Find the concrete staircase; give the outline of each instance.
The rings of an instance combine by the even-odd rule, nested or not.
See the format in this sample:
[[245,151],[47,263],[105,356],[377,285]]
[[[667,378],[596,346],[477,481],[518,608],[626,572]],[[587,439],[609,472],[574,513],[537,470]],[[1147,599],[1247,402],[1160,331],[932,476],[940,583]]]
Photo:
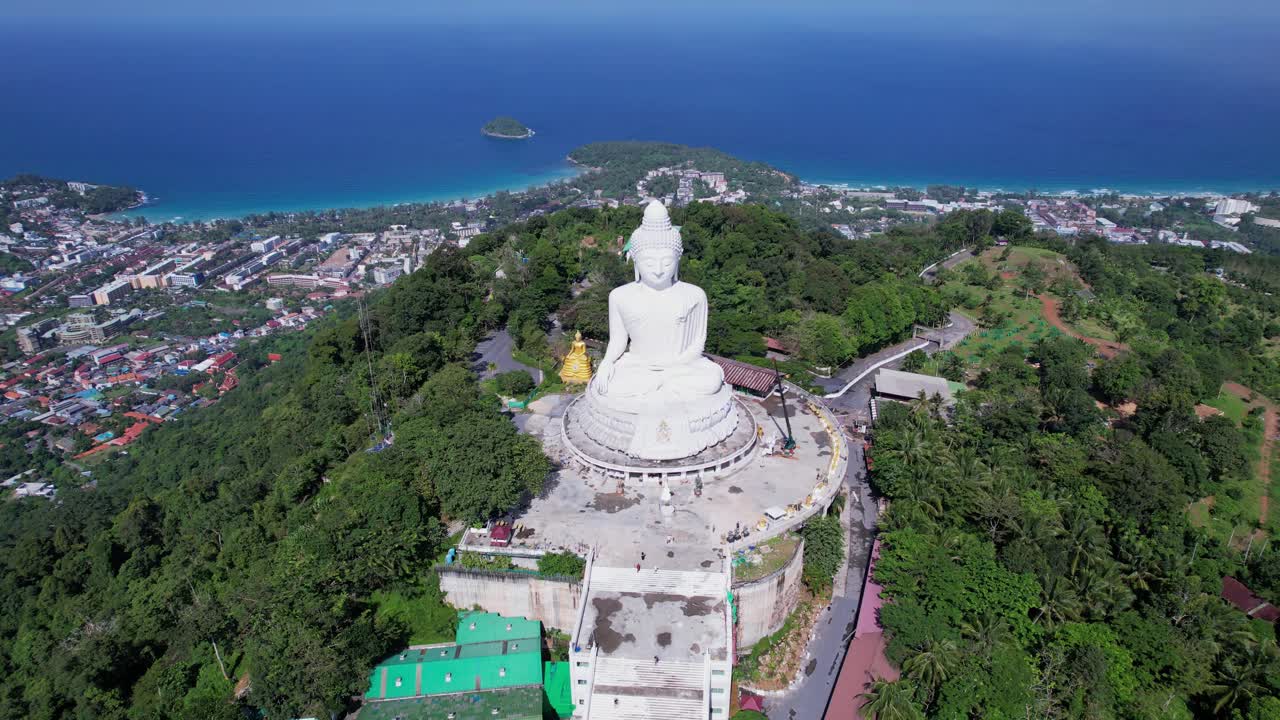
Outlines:
[[640,593],[663,593],[688,597],[705,596],[723,599],[726,588],[725,576],[721,573],[669,570],[655,570],[651,567],[642,567],[638,573],[634,566],[627,568],[611,568],[598,566],[593,568],[590,580],[591,590]]
[[703,684],[704,666],[702,662],[667,661],[656,663],[649,659],[634,659],[603,657],[596,662],[595,687],[605,686],[621,689],[688,691],[701,695]]
[[592,694],[590,720],[700,720],[706,717],[706,710],[702,700],[694,700],[678,698],[664,698],[645,696],[617,695],[601,693]]
[[706,717],[706,701],[703,695],[704,663],[672,661],[657,663],[651,661],[620,658],[599,658],[596,665],[594,689],[591,701],[591,719],[596,720],[696,720]]

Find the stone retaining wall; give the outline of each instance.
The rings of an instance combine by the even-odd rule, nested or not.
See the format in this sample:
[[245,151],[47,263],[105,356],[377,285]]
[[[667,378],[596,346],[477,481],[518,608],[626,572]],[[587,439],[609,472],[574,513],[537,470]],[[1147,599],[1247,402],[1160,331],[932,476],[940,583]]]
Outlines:
[[796,607],[800,591],[802,572],[804,542],[800,541],[797,545],[791,558],[786,565],[761,579],[743,583],[733,583],[732,588],[738,611],[738,652],[744,652],[762,638],[777,631]]
[[546,626],[570,633],[576,625],[582,582],[563,578],[548,578],[532,574],[480,571],[448,567],[439,567],[440,586],[450,604],[459,609],[470,609],[477,606],[488,612],[540,621]]

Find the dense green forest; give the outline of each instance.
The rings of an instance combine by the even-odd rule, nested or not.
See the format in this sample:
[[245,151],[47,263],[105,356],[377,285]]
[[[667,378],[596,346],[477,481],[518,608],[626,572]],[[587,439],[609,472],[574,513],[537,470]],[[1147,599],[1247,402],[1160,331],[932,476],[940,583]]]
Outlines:
[[[1175,246],[1130,247],[1113,245],[1098,238],[1086,238],[1071,247],[1055,239],[1040,239],[1035,243],[1065,252],[1098,299],[1088,304],[1072,301],[1064,305],[1064,314],[1094,317],[1116,332],[1117,339],[1132,346],[1137,353],[1151,355],[1170,345],[1189,356],[1212,393],[1225,378],[1239,381],[1273,398],[1280,398],[1280,364],[1266,339],[1280,337],[1280,298],[1273,292],[1280,288],[1280,258],[1244,256],[1224,251],[1198,251]],[[1219,268],[1228,282],[1213,276]]]
[[591,143],[575,149],[568,156],[573,162],[597,170],[588,177],[576,179],[576,183],[603,189],[605,195],[611,197],[635,196],[637,183],[649,169],[687,165],[705,172],[723,172],[738,181],[732,185],[753,193],[776,192],[794,185],[792,177],[763,163],[744,161],[712,148],[697,148],[670,143],[625,141]]
[[[1214,400],[1224,379],[1239,379],[1276,394],[1274,362],[1267,355],[1263,338],[1276,336],[1277,306],[1269,295],[1219,280],[1207,272],[1227,257],[1175,248],[1122,248],[1089,238],[1072,247],[1046,238],[1035,242],[1066,251],[1098,298],[1071,314],[1103,319],[1130,347],[1112,359],[1098,361],[1089,345],[1061,335],[1042,339],[1033,347],[1010,346],[972,371],[973,386],[948,415],[935,400],[884,408],[875,432],[873,487],[892,501],[882,524],[884,547],[876,572],[890,599],[880,614],[890,638],[888,657],[904,671],[901,681],[875,683],[867,698],[882,717],[993,718],[1234,718],[1258,720],[1280,718],[1280,665],[1274,625],[1250,619],[1218,598],[1226,574],[1241,579],[1264,598],[1280,599],[1280,551],[1267,541],[1218,535],[1187,517],[1191,502],[1216,495],[1222,505],[1237,501],[1262,429],[1259,416],[1197,418],[1195,403]],[[1133,414],[1118,413],[1107,407],[1133,401]],[[1276,267],[1256,266],[1255,274],[1272,277]]]
[[[803,357],[825,364],[834,364],[908,336],[914,323],[937,324],[945,319],[948,306],[937,292],[915,281],[916,273],[928,263],[971,240],[964,213],[935,228],[904,228],[872,241],[851,241],[829,230],[804,231],[790,217],[760,207],[695,204],[673,212],[673,221],[682,226],[684,249],[680,278],[705,288],[711,306],[708,351],[730,357],[758,357],[764,354],[764,334],[793,340]],[[557,313],[564,328],[581,330],[588,339],[607,340],[607,295],[612,288],[630,279],[631,269],[618,254],[619,241],[640,223],[640,210],[634,206],[596,211],[568,210],[474,239],[468,249],[484,254],[472,259],[489,274],[501,270],[506,279],[494,289],[504,308],[513,308],[507,324],[522,351],[549,357],[564,349],[547,345],[550,313]],[[569,282],[577,295],[569,297]]]
[[[100,185],[90,188],[82,195],[69,189],[66,181],[30,174],[20,174],[0,182],[0,189],[27,191],[32,196],[42,193],[47,194],[52,205],[56,207],[76,209],[93,214],[119,211],[128,208],[138,202],[141,196],[135,188]],[[0,210],[0,221],[9,220],[5,210]]]
[[[549,467],[536,440],[520,435],[467,370],[475,343],[490,330],[508,327],[526,357],[549,360],[560,350],[556,325],[604,340],[607,291],[632,276],[617,249],[640,220],[640,208],[560,211],[477,237],[465,250],[438,250],[422,269],[296,335],[273,337],[241,348],[240,385],[214,405],[149,432],[123,454],[89,468],[92,480],[58,469],[59,502],[6,502],[0,512],[0,718],[239,718],[229,696],[246,673],[252,688],[239,702],[274,717],[323,716],[346,709],[375,661],[408,642],[444,638],[452,625],[431,569],[448,544],[446,524],[500,517],[539,492]],[[887,418],[876,444],[877,486],[892,499],[884,564],[886,585],[900,598],[887,616],[894,659],[908,663],[925,643],[955,643],[965,651],[938,661],[935,683],[912,669],[901,687],[937,717],[992,717],[1050,686],[1052,713],[1103,716],[1160,702],[1210,716],[1232,674],[1255,684],[1238,688],[1229,705],[1260,719],[1269,676],[1246,663],[1267,660],[1266,634],[1229,614],[1215,596],[1220,574],[1232,571],[1265,594],[1280,591],[1279,563],[1244,565],[1237,554],[1189,528],[1181,513],[1190,499],[1226,486],[1242,469],[1245,436],[1234,426],[1188,418],[1189,407],[1223,377],[1266,380],[1270,366],[1260,351],[1276,313],[1260,290],[1273,276],[1256,269],[1236,287],[1204,275],[1215,256],[1188,252],[1156,257],[1087,242],[1067,249],[1099,296],[1099,308],[1130,302],[1142,325],[1129,339],[1133,353],[1090,370],[1086,352],[1066,340],[1037,347],[1031,358],[1007,353],[975,373],[977,387],[949,426],[925,411]],[[920,269],[957,248],[1003,236],[1031,242],[1025,218],[1009,213],[952,213],[935,225],[898,229],[876,239],[852,241],[761,207],[694,205],[672,213],[686,241],[681,277],[706,289],[711,307],[710,351],[756,358],[765,334],[792,340],[808,360],[833,363],[904,337],[914,324],[942,321],[950,300],[915,279]],[[1113,427],[1104,425],[1094,398],[1135,398],[1140,412]],[[965,639],[972,606],[993,610],[992,641],[982,646]],[[958,684],[978,666],[1000,681],[970,688]],[[19,434],[2,447],[6,465],[23,466]],[[1086,519],[1087,558],[1069,533]],[[1050,607],[1046,592],[1075,599],[1062,608]],[[53,475],[57,459],[42,451],[36,461]],[[1192,638],[1190,662],[1169,658]],[[388,428],[395,443],[369,453]],[[322,220],[341,231],[341,217]]]
[[490,135],[507,138],[521,138],[528,137],[532,131],[522,123],[510,116],[499,116],[486,123],[482,128],[483,133]]
[[[0,509],[0,587],[6,600],[0,616],[0,716],[32,718],[239,718],[228,698],[239,673],[250,672],[253,688],[247,701],[273,717],[326,715],[362,689],[368,667],[408,638],[404,621],[380,610],[374,596],[440,608],[429,570],[445,543],[444,518],[487,519],[539,490],[549,466],[536,440],[518,435],[511,423],[479,395],[474,378],[456,362],[469,356],[486,287],[458,253],[443,252],[371,303],[365,330],[355,316],[332,320],[319,330],[245,348],[240,387],[212,406],[150,433],[125,455],[93,469],[95,483],[81,488],[61,487],[58,503],[5,502]],[[397,435],[391,448],[370,454],[378,419],[388,420]],[[284,353],[286,361],[268,366],[267,351]],[[443,613],[438,630],[447,630],[451,618]]]
[[[347,306],[312,330],[243,346],[239,386],[214,405],[152,430],[122,455],[90,468],[93,482],[76,488],[77,473],[59,471],[59,502],[7,502],[0,510],[0,718],[238,718],[229,696],[238,678],[247,673],[253,688],[240,702],[275,717],[321,716],[343,709],[362,688],[370,665],[409,640],[440,639],[452,626],[430,569],[447,545],[445,523],[496,518],[538,492],[549,467],[537,440],[519,435],[465,368],[474,344],[487,330],[510,325],[529,354],[551,355],[549,312],[603,336],[604,288],[629,276],[613,241],[639,224],[639,208],[562,212],[474,239],[466,251],[441,250],[422,269],[370,298],[367,314]],[[799,231],[788,218],[757,207],[694,206],[675,215],[686,231],[685,276],[708,287],[717,352],[759,352],[761,330],[782,332],[789,321],[821,310],[873,333],[909,332],[909,322],[946,311],[933,291],[904,282],[948,245],[939,233],[908,233],[876,243],[853,243],[831,234]],[[866,286],[909,289],[891,313],[843,296]],[[394,431],[394,444],[379,452],[369,452],[383,425]],[[23,464],[20,434],[4,447],[15,468]],[[268,351],[286,356],[280,363],[266,363]]]

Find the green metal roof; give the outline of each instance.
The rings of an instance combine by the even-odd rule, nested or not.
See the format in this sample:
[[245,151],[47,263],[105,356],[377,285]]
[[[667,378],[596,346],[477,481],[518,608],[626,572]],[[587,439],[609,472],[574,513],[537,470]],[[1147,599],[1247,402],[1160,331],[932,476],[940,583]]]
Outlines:
[[522,618],[510,618],[494,613],[487,613],[472,611],[460,611],[456,632],[455,641],[460,645],[471,643],[491,642],[499,640],[530,639],[540,640],[541,636],[541,622]]
[[541,641],[541,623],[523,618],[506,618],[498,614],[464,611],[459,613],[456,643],[408,649],[385,660],[372,670],[365,699],[369,701],[383,701],[433,695],[467,693],[528,685],[542,686]]
[[[365,702],[359,713],[360,720],[443,720],[452,712],[457,720],[543,720],[543,692],[541,686],[526,686],[476,693],[465,693],[379,702]],[[495,708],[499,714],[492,715]]]
[[573,714],[575,707],[572,699],[570,673],[570,667],[568,662],[545,662],[543,666],[543,688],[546,699],[559,718],[568,718]]
[[372,670],[369,680],[369,689],[365,695],[366,700],[378,700],[463,692],[469,692],[542,683],[541,652],[537,640],[523,639],[510,641],[412,649],[387,659]]

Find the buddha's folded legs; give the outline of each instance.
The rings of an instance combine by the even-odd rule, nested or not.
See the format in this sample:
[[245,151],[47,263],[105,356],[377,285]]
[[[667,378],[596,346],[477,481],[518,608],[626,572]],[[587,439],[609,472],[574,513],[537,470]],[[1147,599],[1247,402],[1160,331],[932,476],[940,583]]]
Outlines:
[[626,355],[617,364],[609,384],[608,395],[617,398],[651,395],[655,393],[672,394],[678,399],[711,395],[719,390],[723,382],[723,373],[719,366],[703,357],[687,364],[675,367],[659,369],[637,362],[630,362]]
[[661,389],[685,396],[700,396],[711,395],[718,391],[723,383],[723,371],[717,364],[705,358],[699,358],[691,363],[665,371]]

